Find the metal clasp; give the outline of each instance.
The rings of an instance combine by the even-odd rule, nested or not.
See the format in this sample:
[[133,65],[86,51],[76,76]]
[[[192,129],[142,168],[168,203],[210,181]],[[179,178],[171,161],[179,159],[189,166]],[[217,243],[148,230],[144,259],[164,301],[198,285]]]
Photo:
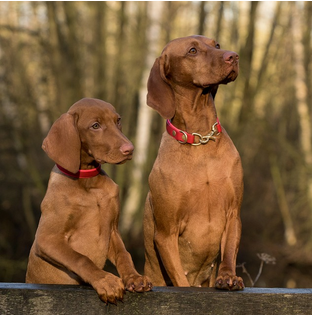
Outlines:
[[182,139],[185,141],[182,141],[178,140],[178,142],[182,144],[186,144],[187,142],[188,137],[186,133],[187,132],[185,132],[181,130],[178,130],[183,134]]
[[216,125],[217,127],[218,123],[217,121],[212,127],[212,128],[213,135],[217,132],[216,136],[217,136],[221,133],[216,131],[219,131],[217,130],[216,129]]
[[193,146],[197,146],[203,144],[205,144],[209,142],[209,140],[211,140],[215,141],[217,137],[213,136],[213,133],[211,133],[205,136],[203,136],[200,134],[196,133],[192,133],[192,135],[200,137],[199,138],[199,142],[197,143],[192,143]]
[[216,127],[218,123],[217,121],[212,127],[212,129],[211,131],[208,135],[204,136],[200,135],[202,134],[196,133],[192,133],[193,136],[195,136],[199,137],[199,142],[197,143],[192,143],[192,145],[197,146],[203,144],[205,144],[209,142],[209,140],[215,141],[217,136],[221,133],[217,132]]

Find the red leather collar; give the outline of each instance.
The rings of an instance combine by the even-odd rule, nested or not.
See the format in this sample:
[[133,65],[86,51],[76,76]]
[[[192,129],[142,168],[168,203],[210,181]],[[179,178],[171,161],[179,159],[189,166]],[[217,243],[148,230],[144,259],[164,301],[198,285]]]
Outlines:
[[64,168],[57,164],[56,165],[62,173],[71,177],[76,178],[89,178],[97,176],[100,173],[101,169],[101,164],[98,164],[98,166],[96,168],[84,170],[80,170],[76,173],[75,174],[70,172]]
[[[169,135],[170,135],[178,141],[183,144],[188,143],[194,145],[206,144],[209,140],[211,140],[215,141],[215,137],[221,133],[222,132],[222,128],[219,120],[217,117],[217,122],[212,126],[212,130],[211,131],[208,135],[204,136],[200,134],[196,133],[191,134],[185,131],[183,131],[177,128],[172,124],[170,120],[166,120],[166,129]],[[198,137],[200,141],[196,142],[195,141],[196,137]]]

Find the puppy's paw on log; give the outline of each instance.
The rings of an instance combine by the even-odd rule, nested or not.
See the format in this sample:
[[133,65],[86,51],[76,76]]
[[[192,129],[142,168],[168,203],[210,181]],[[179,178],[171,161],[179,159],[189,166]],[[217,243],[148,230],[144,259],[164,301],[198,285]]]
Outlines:
[[226,275],[224,276],[220,276],[216,279],[215,286],[218,289],[228,290],[232,291],[243,290],[245,286],[244,285],[243,280],[241,277]]
[[100,299],[106,303],[111,303],[116,305],[118,300],[122,301],[125,289],[124,285],[122,281],[119,277],[115,276],[112,274],[106,274],[105,277],[99,279],[93,282],[92,285],[98,294]]
[[126,290],[132,292],[143,292],[150,291],[152,288],[152,284],[149,278],[145,276],[137,275],[132,275],[127,278],[126,278],[124,282],[125,284]]

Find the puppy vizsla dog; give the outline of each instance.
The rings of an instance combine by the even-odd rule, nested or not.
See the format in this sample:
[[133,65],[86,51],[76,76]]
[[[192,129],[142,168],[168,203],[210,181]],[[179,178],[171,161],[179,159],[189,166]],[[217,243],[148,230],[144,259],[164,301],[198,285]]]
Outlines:
[[[106,163],[121,164],[132,158],[133,146],[121,131],[120,117],[112,105],[101,100],[85,98],[77,102],[53,124],[41,147],[56,164],[51,172],[47,191],[41,205],[41,216],[33,245],[30,252],[26,278],[26,282],[30,283],[53,284],[90,284],[97,292],[102,301],[114,303],[123,298],[124,290],[141,292],[151,290],[151,284],[147,277],[141,275],[136,271],[130,255],[126,250],[118,231],[119,204],[118,187],[106,174],[101,168],[101,164]],[[115,266],[121,278],[103,270],[106,259],[110,260]]]
[[163,118],[167,119],[166,130],[162,137],[158,154],[149,178],[150,190],[146,201],[144,218],[145,264],[145,273],[157,287],[172,284],[176,286],[214,286],[220,289],[239,290],[244,288],[243,280],[236,276],[236,260],[241,234],[240,208],[243,194],[243,173],[239,154],[230,138],[218,120],[214,101],[214,97],[219,84],[225,84],[235,80],[238,74],[238,54],[222,49],[216,41],[202,36],[192,36],[176,39],[168,43],[153,65],[148,82],[147,104],[158,112]]

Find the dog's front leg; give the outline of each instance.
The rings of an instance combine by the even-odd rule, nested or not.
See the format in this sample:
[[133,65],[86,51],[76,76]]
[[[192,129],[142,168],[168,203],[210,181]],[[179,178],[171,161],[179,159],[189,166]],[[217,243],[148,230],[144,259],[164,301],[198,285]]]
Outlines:
[[234,290],[240,290],[244,289],[244,284],[242,278],[236,276],[236,259],[239,247],[240,240],[241,234],[241,221],[238,215],[236,215],[237,211],[233,211],[227,222],[225,231],[222,237],[221,250],[221,261],[215,286],[219,289]]
[[165,231],[161,231],[157,229],[157,225],[156,223],[155,243],[156,245],[167,273],[172,282],[174,286],[185,287],[189,287],[190,285],[188,281],[182,266],[179,254],[178,243],[178,234],[176,233],[172,234]]
[[[69,271],[74,273],[80,277],[85,283],[89,283],[97,292],[101,300],[115,304],[117,300],[123,300],[124,286],[122,280],[110,273],[104,271],[99,268],[86,256],[75,251],[67,243],[65,238],[58,234],[49,234],[48,232],[49,226],[42,226],[37,230],[35,250],[35,255],[41,258],[55,266],[58,266]],[[50,283],[48,279],[47,282],[43,280],[39,283]],[[27,282],[35,282],[30,277]]]
[[108,255],[108,259],[115,265],[117,270],[119,274],[122,279],[126,289],[131,292],[135,291],[138,292],[150,291],[152,288],[152,284],[148,277],[140,275],[136,270],[133,263],[131,256],[125,247],[120,235],[117,230],[118,229],[113,229],[111,236],[109,250]]

